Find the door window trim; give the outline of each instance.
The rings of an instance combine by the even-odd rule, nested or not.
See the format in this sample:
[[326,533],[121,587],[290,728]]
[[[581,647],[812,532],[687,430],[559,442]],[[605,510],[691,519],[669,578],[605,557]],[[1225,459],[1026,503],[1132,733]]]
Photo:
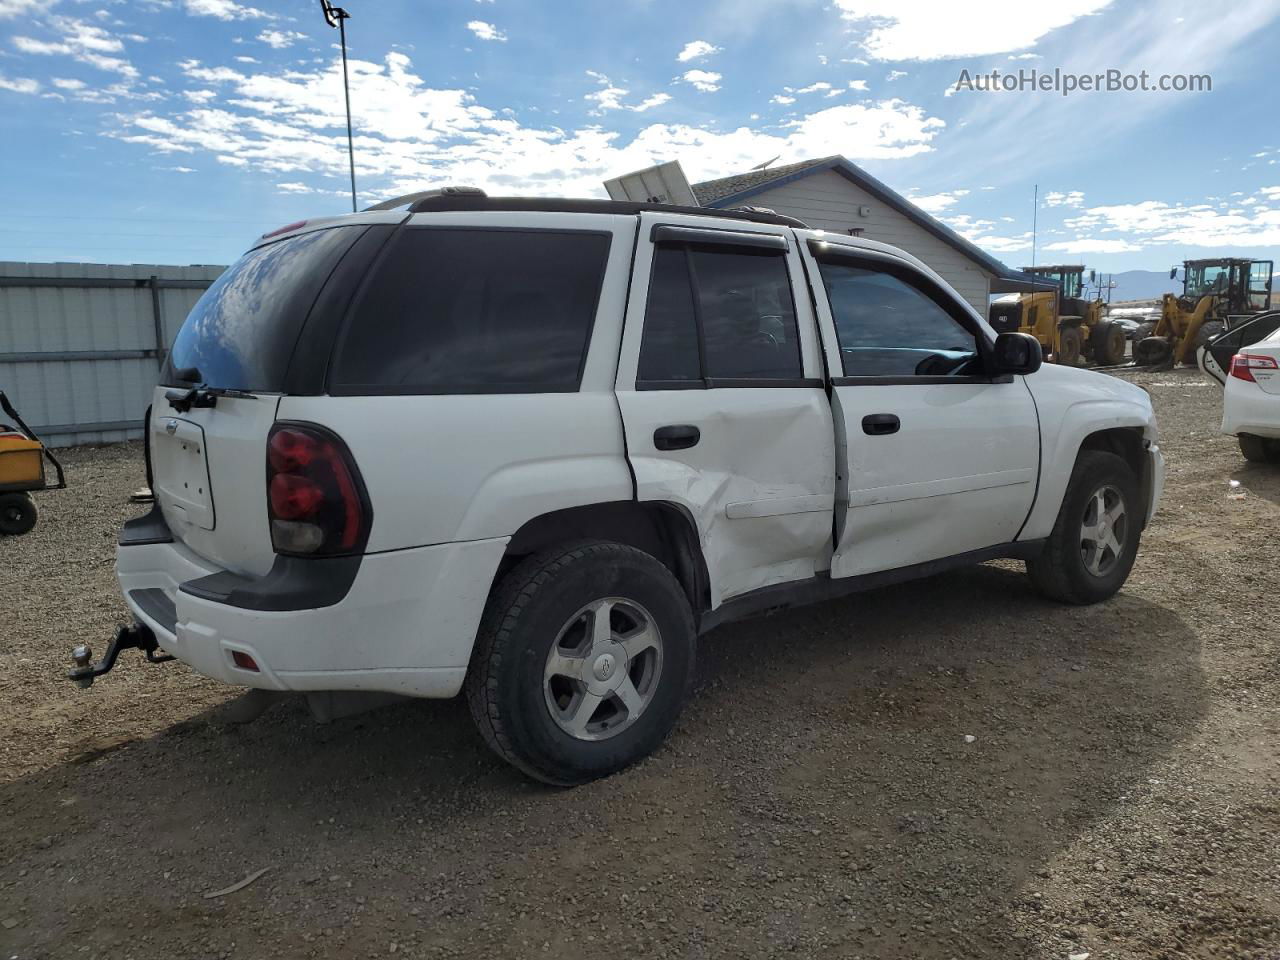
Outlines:
[[954,376],[844,375],[844,357],[839,345],[839,330],[820,268],[824,262],[837,263],[888,274],[899,280],[933,302],[972,335],[984,368],[990,365],[993,346],[985,328],[947,292],[927,275],[899,259],[880,255],[874,252],[811,238],[808,242],[809,252],[819,267],[818,278],[837,339],[835,346],[842,374],[828,378],[832,386],[980,384],[1012,383],[1012,374],[983,374]]
[[[800,331],[801,321],[796,299],[795,282],[786,258],[791,249],[786,235],[767,233],[751,233],[667,224],[654,224],[649,233],[654,252],[661,247],[677,248],[683,251],[689,280],[698,352],[699,373],[706,374],[706,350],[701,301],[698,295],[696,269],[692,261],[691,248],[713,246],[730,250],[735,247],[749,247],[755,252],[771,253],[782,261],[786,277],[796,335],[797,357],[802,374],[804,369],[804,354]],[[637,373],[635,391],[765,388],[821,388],[825,386],[823,379],[814,377],[774,378],[746,378],[702,377],[687,380],[641,379]],[[641,327],[639,349],[643,350],[645,329],[656,270],[654,256],[649,262],[649,292],[646,296],[644,316]]]

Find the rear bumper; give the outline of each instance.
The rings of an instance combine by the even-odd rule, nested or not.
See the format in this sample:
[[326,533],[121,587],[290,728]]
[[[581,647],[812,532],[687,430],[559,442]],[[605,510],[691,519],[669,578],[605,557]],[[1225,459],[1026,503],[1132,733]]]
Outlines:
[[1220,432],[1233,435],[1246,434],[1272,438],[1280,438],[1280,396],[1266,392],[1255,385],[1233,383],[1228,389],[1224,398],[1223,417]]
[[[364,555],[350,587],[336,604],[291,610],[254,609],[212,599],[208,591],[189,592],[180,586],[225,573],[177,542],[122,544],[117,550],[117,575],[127,603],[137,620],[153,630],[162,648],[204,675],[230,684],[282,691],[367,690],[422,697],[451,697],[460,689],[488,592],[507,541],[501,538]],[[245,670],[232,660],[235,652],[246,654],[260,669]]]

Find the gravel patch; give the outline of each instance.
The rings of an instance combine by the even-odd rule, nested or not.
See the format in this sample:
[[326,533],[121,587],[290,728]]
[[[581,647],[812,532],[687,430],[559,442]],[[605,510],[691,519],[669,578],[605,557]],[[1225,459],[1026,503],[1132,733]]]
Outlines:
[[[76,642],[102,647],[125,614],[112,577],[114,538],[142,476],[140,447],[128,444],[67,452],[69,490],[40,496],[43,518],[29,537],[0,541],[0,597],[5,643],[0,684],[0,955],[7,957],[507,957],[536,956],[974,958],[1273,958],[1280,952],[1280,658],[1274,614],[1280,544],[1280,469],[1246,464],[1231,439],[1217,435],[1221,393],[1193,371],[1126,375],[1152,391],[1170,467],[1164,502],[1124,592],[1101,606],[1065,609],[1037,598],[1016,563],[1000,562],[719,629],[702,642],[696,693],[668,745],[629,772],[568,792],[531,784],[486,751],[460,702],[413,702],[319,727],[292,701],[241,727],[220,720],[236,691],[198,678],[180,664],[148,665],[134,652],[88,692],[58,679]],[[207,899],[264,868],[269,870],[239,890]]]

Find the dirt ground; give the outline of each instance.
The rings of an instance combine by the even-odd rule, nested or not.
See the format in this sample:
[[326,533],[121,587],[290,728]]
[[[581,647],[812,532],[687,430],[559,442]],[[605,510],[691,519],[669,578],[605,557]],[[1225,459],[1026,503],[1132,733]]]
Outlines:
[[[1170,469],[1164,500],[1126,589],[1109,603],[1069,609],[1038,599],[1015,563],[992,564],[715,631],[701,645],[696,693],[668,745],[628,773],[569,792],[534,785],[487,752],[460,701],[409,703],[318,727],[296,703],[281,703],[249,726],[223,724],[219,707],[237,694],[174,665],[148,666],[135,653],[88,692],[59,680],[73,643],[103,645],[124,614],[112,577],[114,538],[142,473],[136,444],[69,452],[70,491],[43,496],[37,531],[0,547],[0,957],[546,957],[1181,958],[1280,958],[1280,632],[1274,627],[1280,560],[1280,469],[1245,464],[1232,440],[1217,435],[1221,392],[1194,371],[1128,375],[1154,394]],[[267,873],[236,893],[207,897],[266,867]]]

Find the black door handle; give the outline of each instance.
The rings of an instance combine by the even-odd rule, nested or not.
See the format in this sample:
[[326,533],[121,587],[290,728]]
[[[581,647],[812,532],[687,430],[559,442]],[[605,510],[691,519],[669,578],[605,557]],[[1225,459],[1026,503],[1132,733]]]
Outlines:
[[865,416],[862,420],[862,426],[864,433],[875,436],[880,435],[887,435],[895,433],[899,430],[901,424],[898,416],[891,414],[874,414]]
[[660,427],[655,430],[653,439],[655,448],[659,450],[667,451],[687,449],[696,445],[700,439],[700,431],[698,427],[691,425],[671,425]]

